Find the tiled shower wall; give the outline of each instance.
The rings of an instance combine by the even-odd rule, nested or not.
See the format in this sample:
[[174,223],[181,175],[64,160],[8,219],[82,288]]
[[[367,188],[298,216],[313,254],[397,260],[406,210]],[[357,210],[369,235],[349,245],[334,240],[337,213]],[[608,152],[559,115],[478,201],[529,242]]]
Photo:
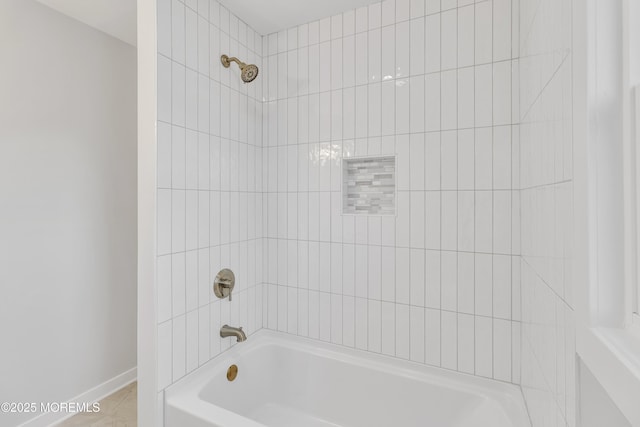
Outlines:
[[[219,57],[224,52],[261,66],[262,37],[214,0],[195,1],[158,0],[158,106],[157,249],[158,395],[160,409],[165,388],[230,346],[233,341],[218,337],[221,324],[242,325],[249,334],[262,327],[262,261],[262,86],[260,78],[250,85],[242,85],[237,68],[223,69]],[[212,282],[218,271],[226,266],[234,271],[236,279],[232,302],[217,299],[212,293]]]
[[[512,102],[512,88],[517,88],[518,5],[510,0],[458,1],[389,0],[273,34],[263,38],[265,117],[264,124],[264,273],[267,284],[263,324],[268,328],[446,368],[516,383],[520,381],[520,305],[519,178],[518,102]],[[343,157],[396,155],[396,215],[342,215],[341,170]]]
[[534,427],[561,426],[575,426],[575,342],[571,268],[572,176],[572,41],[571,37],[572,13],[571,0],[540,0],[536,1],[522,1],[520,18],[521,42],[520,74],[521,160],[522,264],[522,387]]

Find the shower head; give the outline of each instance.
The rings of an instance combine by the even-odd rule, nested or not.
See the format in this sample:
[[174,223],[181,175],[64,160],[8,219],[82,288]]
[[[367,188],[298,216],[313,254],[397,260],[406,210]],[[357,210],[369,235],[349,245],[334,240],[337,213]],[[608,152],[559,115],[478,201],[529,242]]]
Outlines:
[[221,58],[222,63],[225,68],[229,68],[231,62],[236,62],[241,70],[241,78],[243,82],[248,83],[254,80],[258,76],[259,70],[257,66],[253,64],[246,64],[234,57],[229,57],[226,55],[222,55]]

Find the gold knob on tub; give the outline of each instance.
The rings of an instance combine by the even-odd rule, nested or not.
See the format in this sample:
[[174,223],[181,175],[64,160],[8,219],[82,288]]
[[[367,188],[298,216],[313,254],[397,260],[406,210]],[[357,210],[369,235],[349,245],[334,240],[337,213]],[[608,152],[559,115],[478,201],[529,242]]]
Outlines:
[[236,379],[238,371],[238,369],[237,365],[234,364],[230,366],[227,371],[227,377],[228,381],[233,381]]

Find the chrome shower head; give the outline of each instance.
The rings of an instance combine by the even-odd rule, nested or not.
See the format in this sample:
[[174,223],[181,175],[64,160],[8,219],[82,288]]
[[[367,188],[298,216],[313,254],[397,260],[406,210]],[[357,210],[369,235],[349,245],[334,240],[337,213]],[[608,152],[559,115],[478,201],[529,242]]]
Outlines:
[[254,80],[258,76],[259,70],[257,66],[253,64],[246,64],[234,57],[229,57],[226,55],[221,55],[221,62],[225,68],[229,67],[231,62],[236,62],[241,70],[241,78],[243,82],[248,83]]

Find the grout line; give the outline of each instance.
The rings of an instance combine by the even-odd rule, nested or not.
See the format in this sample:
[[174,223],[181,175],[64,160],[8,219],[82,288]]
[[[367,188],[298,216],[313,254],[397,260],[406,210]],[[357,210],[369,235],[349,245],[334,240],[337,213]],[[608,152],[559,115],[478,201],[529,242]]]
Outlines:
[[[474,321],[473,325],[474,329],[473,335],[474,345],[474,358],[473,362],[474,368],[474,374],[478,376],[478,370],[477,361],[478,357],[476,337],[477,336],[476,321],[476,272],[477,274],[476,265],[476,257],[474,254],[473,271],[473,305]],[[472,135],[473,139],[473,186],[475,190],[477,185],[476,180],[475,162],[476,156],[476,132],[474,131]],[[474,64],[476,61],[476,9],[475,3],[473,6],[473,31],[474,37],[473,52]],[[474,234],[473,238],[474,246],[474,251],[476,247],[475,237],[476,215],[476,195],[474,191],[473,196],[473,226]],[[474,124],[475,126],[475,121],[476,113],[475,109],[476,105],[475,88],[475,70],[474,68],[473,91],[473,112]]]
[[[439,39],[440,44],[439,49],[439,83],[438,87],[439,91],[439,100],[440,104],[439,109],[439,120],[440,118],[439,128],[442,129],[442,70],[441,72],[442,64],[442,15],[438,13],[438,27],[440,32]],[[443,318],[441,310],[440,313],[440,329],[438,334],[440,342],[439,347],[440,352],[438,365],[443,366],[443,347],[442,332]],[[443,204],[442,193],[440,193],[440,225],[439,230],[440,234],[439,238],[440,246],[442,246],[442,239],[443,235],[442,230]],[[442,188],[442,180],[443,176],[442,169],[442,134],[438,134],[440,157],[440,188]],[[439,306],[442,307],[442,256],[440,256],[440,302]],[[442,6],[442,0],[440,0],[440,5],[439,9],[441,10]],[[427,32],[425,30],[425,38]]]

